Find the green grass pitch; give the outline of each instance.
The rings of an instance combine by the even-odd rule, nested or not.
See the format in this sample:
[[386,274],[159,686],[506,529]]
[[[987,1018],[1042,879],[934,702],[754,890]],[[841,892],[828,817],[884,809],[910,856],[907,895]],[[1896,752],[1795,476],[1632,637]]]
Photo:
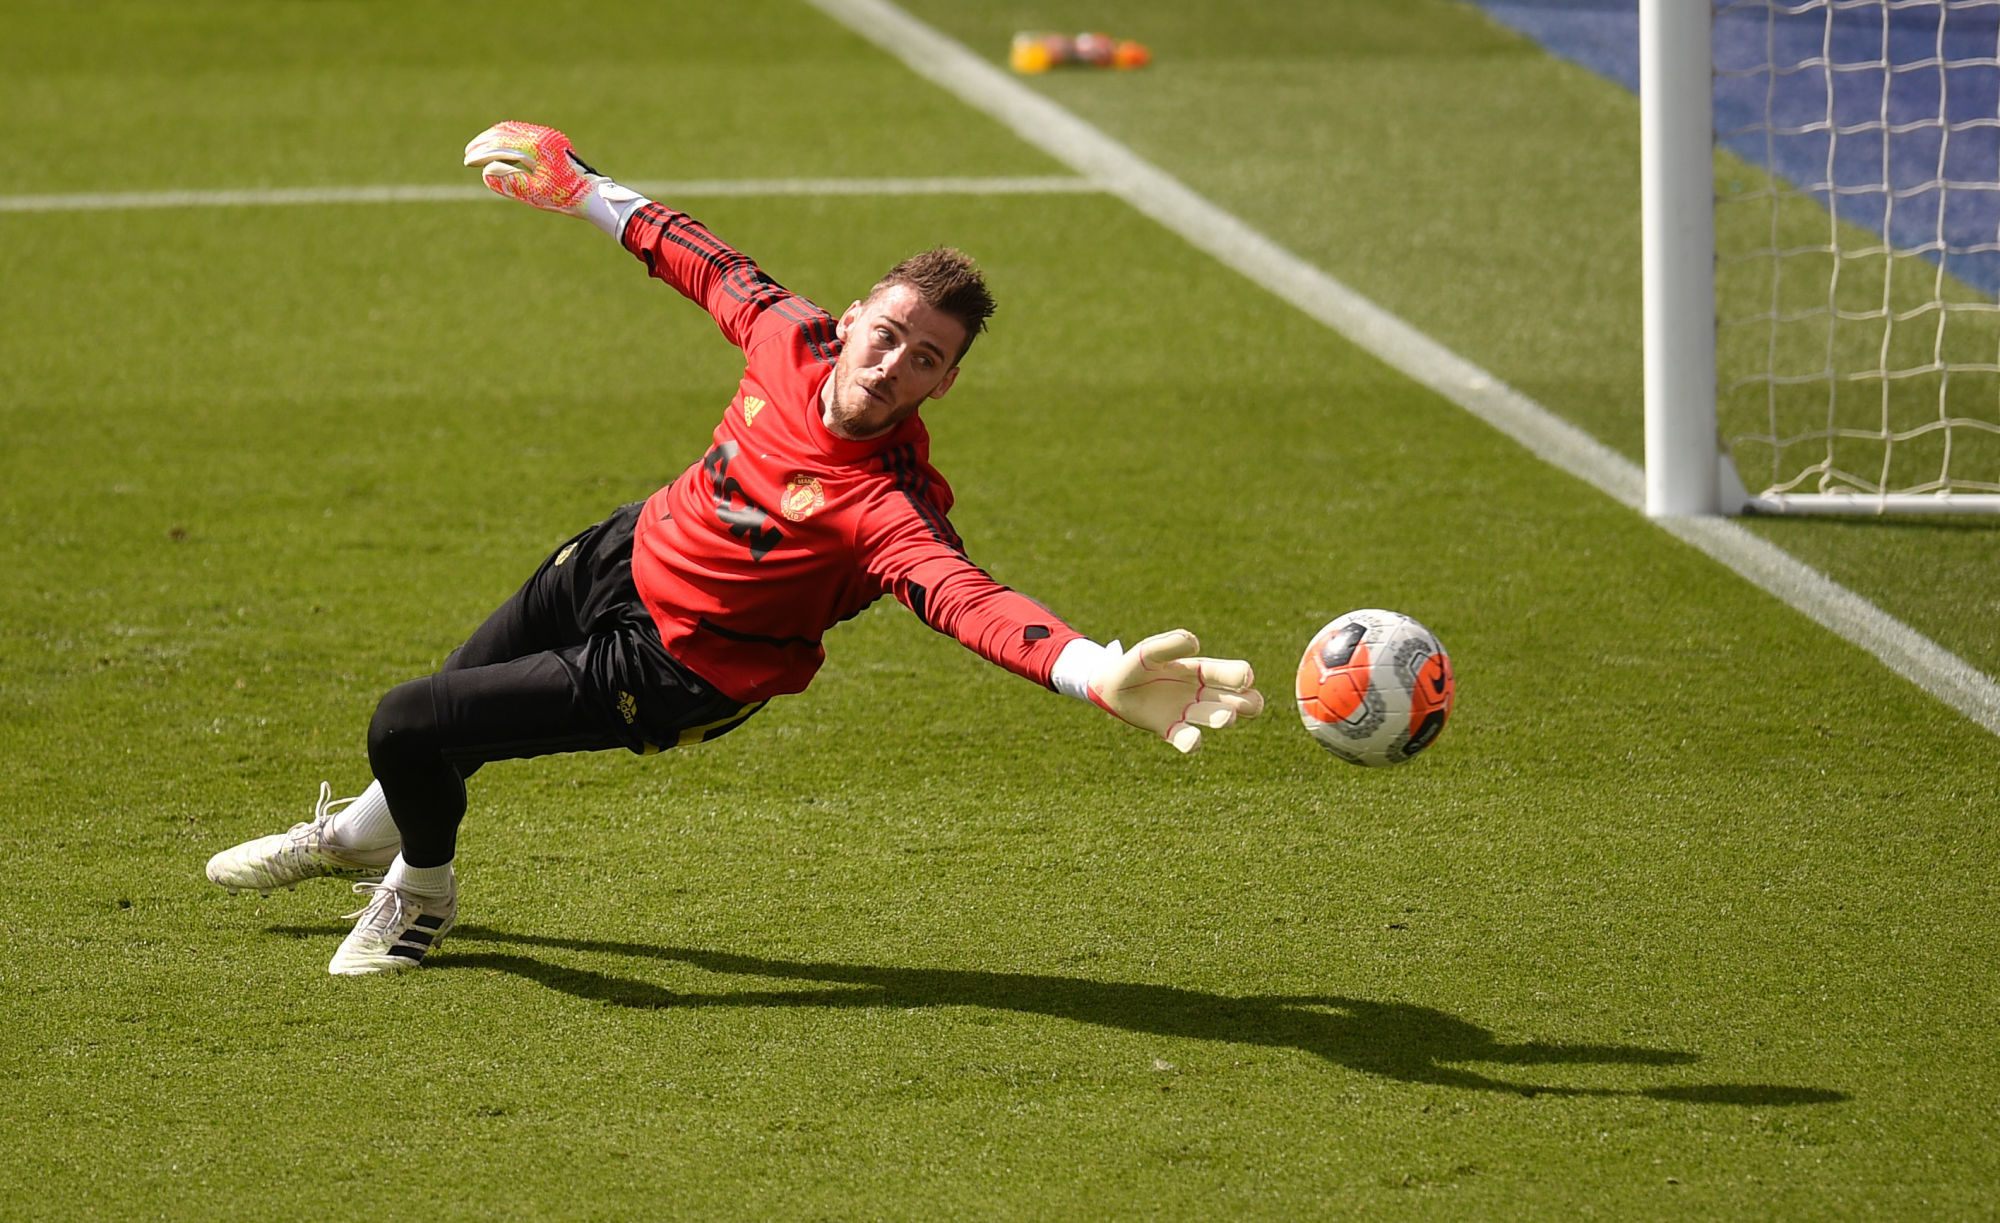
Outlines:
[[[495,201],[0,214],[0,856],[0,1218],[665,1218],[1974,1217],[1992,1213],[2000,1168],[2000,1024],[1994,1017],[2000,742],[1799,615],[1410,383],[1106,196],[732,197],[679,201],[793,287],[837,308],[903,253],[950,241],[982,259],[1002,306],[953,393],[926,413],[974,557],[1104,640],[1182,625],[1258,666],[1274,710],[1189,757],[1003,674],[884,604],[832,633],[821,680],[718,743],[644,762],[613,754],[491,766],[476,779],[460,855],[463,926],[418,974],[356,983],[324,973],[353,901],[336,883],[231,900],[200,876],[210,852],[304,817],[321,777],[350,794],[366,781],[361,733],[381,692],[432,667],[557,542],[695,459],[739,369],[710,322],[586,226]],[[457,150],[501,117],[560,124],[603,169],[628,179],[1055,174],[1047,160],[802,4],[47,3],[10,9],[0,47],[12,194],[473,181]],[[922,3],[911,10],[997,60],[1014,28],[1109,28],[1154,44],[1146,72],[1049,78],[1038,86],[1267,232],[1629,454],[1638,442],[1636,101],[1450,3]],[[1460,669],[1460,711],[1429,756],[1387,773],[1347,768],[1312,746],[1288,710],[1289,675],[1306,637],[1334,613],[1367,605],[1410,611],[1441,635]],[[1778,523],[1758,528],[1991,672],[2000,666],[2000,532],[1981,524]]]

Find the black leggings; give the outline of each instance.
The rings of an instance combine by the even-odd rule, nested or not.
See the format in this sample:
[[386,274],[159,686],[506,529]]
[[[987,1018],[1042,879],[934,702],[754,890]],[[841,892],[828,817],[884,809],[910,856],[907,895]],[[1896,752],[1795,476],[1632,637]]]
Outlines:
[[400,684],[380,701],[368,731],[369,760],[403,840],[402,856],[410,867],[438,866],[453,860],[458,826],[467,807],[465,780],[489,761],[622,747],[643,754],[716,737],[741,724],[763,705],[731,700],[669,656],[630,579],[630,555],[638,505],[631,505],[567,542],[449,658],[440,673]]

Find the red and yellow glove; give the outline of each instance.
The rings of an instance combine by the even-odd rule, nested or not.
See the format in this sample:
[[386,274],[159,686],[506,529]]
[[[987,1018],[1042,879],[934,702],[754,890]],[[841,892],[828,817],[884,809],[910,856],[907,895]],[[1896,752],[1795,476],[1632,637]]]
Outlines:
[[579,158],[566,135],[557,129],[516,121],[495,124],[467,144],[463,164],[481,167],[483,181],[494,192],[544,210],[588,219],[617,238],[631,212],[646,200],[597,172]]

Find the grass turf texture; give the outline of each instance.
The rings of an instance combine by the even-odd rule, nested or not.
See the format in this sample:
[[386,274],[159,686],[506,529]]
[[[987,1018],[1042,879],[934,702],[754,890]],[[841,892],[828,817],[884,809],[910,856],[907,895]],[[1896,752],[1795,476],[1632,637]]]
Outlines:
[[[1104,637],[1183,623],[1258,664],[1279,707],[1190,760],[990,668],[887,605],[834,632],[822,680],[716,744],[643,763],[615,755],[493,766],[478,777],[463,845],[464,925],[425,971],[390,983],[325,977],[350,899],[335,884],[232,902],[199,878],[210,851],[300,818],[319,776],[359,786],[361,729],[380,691],[433,665],[556,541],[695,458],[737,370],[710,323],[584,226],[497,203],[0,217],[0,505],[13,580],[0,590],[0,811],[13,885],[0,902],[0,1069],[9,1079],[0,1215],[363,1216],[386,1194],[442,1217],[1264,1216],[1346,1213],[1834,1216],[1986,1210],[1995,1148],[1994,739],[1818,629],[1103,198],[687,201],[790,285],[836,306],[901,253],[947,239],[982,257],[1003,305],[953,394],[927,414],[975,557]],[[684,38],[669,15],[579,6],[551,48],[539,8],[501,11],[459,30],[447,9],[208,6],[144,34],[149,63],[17,52],[0,89],[35,102],[53,190],[341,182],[325,147],[370,150],[368,181],[450,181],[462,140],[503,115],[563,121],[606,168],[629,177],[1046,172],[1041,160],[803,9],[747,3]],[[1387,774],[1340,767],[1310,745],[1281,702],[1304,637],[1341,609],[1409,609],[1442,635],[1462,669],[1461,712],[1430,757]],[[1307,69],[1350,29],[1263,16],[1214,53],[1211,122],[1248,131]],[[1368,18],[1379,80],[1552,70],[1460,9],[1411,6],[1411,24]],[[96,134],[103,100],[130,96],[192,124],[174,172]],[[62,8],[17,23],[46,49],[165,10]],[[1552,353],[1576,304],[1539,286],[1492,316]],[[1319,259],[1338,241],[1337,192],[1295,193],[1285,240]],[[821,85],[762,103],[754,56],[712,55],[732,34]],[[1123,79],[1161,105],[1196,52],[1155,34],[1160,73]],[[1526,223],[1473,276],[1549,258]],[[220,54],[199,16],[258,48],[269,73]],[[1558,159],[1544,188],[1609,201],[1621,184],[1575,181]],[[1448,316],[1468,293],[1440,262],[1427,292]],[[1345,98],[1347,132],[1396,126]],[[996,24],[1096,24],[1055,8]],[[1113,99],[1110,77],[1047,82]],[[1206,29],[1193,4],[1153,19]],[[494,46],[541,50],[495,71]],[[1404,232],[1450,233],[1416,212]]]

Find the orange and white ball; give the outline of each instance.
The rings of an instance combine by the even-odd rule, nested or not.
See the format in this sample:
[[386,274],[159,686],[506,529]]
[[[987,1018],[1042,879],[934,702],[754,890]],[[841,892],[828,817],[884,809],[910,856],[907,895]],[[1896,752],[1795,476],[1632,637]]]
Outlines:
[[1316,741],[1333,754],[1355,765],[1378,766],[1402,763],[1431,746],[1451,715],[1455,693],[1455,676],[1445,648],[1424,626],[1407,615],[1378,609],[1361,609],[1337,617],[1312,636],[1297,670],[1296,694],[1301,721]]

